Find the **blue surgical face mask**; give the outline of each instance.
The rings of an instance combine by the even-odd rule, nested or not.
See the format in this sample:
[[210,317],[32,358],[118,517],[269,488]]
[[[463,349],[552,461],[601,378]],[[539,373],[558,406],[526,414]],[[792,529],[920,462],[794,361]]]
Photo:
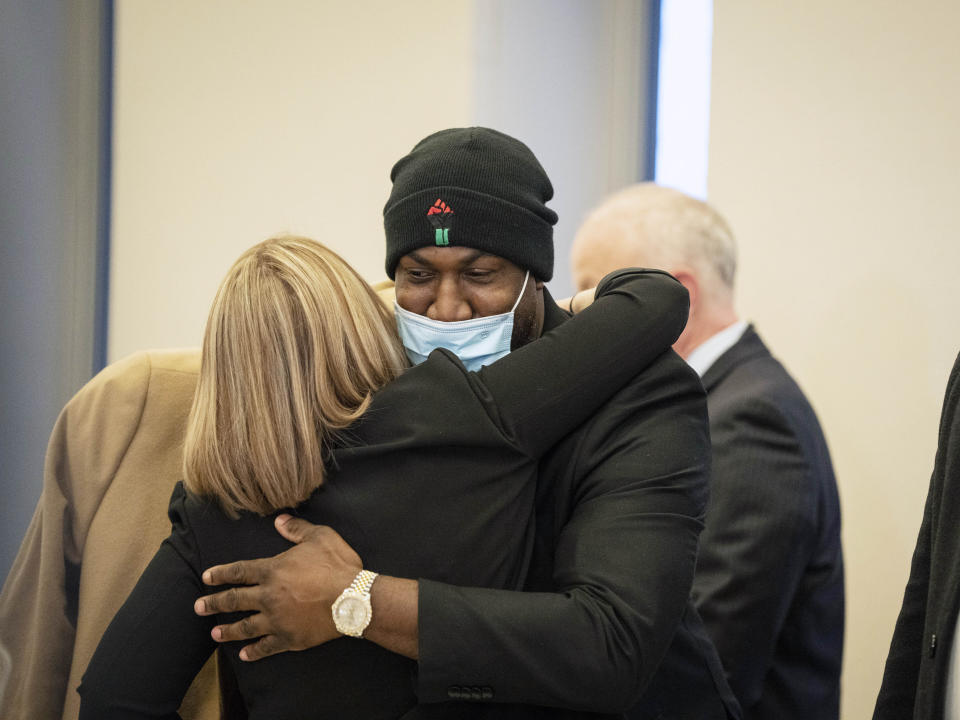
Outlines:
[[405,310],[395,303],[395,314],[400,337],[408,357],[413,364],[421,364],[434,349],[444,348],[456,354],[468,370],[475,371],[510,353],[514,322],[514,314],[526,287],[529,276],[528,270],[519,295],[511,310],[501,314],[462,321],[448,322],[439,321]]

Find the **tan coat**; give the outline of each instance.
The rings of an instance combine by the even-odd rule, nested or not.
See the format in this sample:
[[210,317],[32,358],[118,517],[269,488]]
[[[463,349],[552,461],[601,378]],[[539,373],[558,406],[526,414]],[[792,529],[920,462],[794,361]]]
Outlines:
[[[0,719],[9,720],[76,718],[80,702],[76,689],[100,637],[170,528],[166,510],[173,486],[181,477],[181,454],[185,425],[197,379],[200,356],[199,350],[140,352],[101,371],[67,404],[56,423],[47,450],[42,495],[18,555],[0,595],[0,640],[10,656],[13,668],[0,707]],[[220,716],[214,660],[199,674],[180,711],[184,719],[212,719]]]

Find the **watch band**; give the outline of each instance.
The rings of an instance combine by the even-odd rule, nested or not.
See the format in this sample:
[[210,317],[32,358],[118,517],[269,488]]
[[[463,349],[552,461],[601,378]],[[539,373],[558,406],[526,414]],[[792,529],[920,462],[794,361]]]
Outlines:
[[361,570],[354,579],[349,588],[364,595],[369,595],[371,587],[378,574],[368,570]]

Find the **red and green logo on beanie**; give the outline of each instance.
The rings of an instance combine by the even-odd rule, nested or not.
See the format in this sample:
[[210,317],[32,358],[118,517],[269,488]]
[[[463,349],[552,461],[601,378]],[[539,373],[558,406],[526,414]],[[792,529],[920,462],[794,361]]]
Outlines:
[[453,210],[443,200],[438,198],[434,204],[430,208],[427,213],[428,218],[435,231],[435,244],[438,246],[449,246],[449,231],[452,220]]

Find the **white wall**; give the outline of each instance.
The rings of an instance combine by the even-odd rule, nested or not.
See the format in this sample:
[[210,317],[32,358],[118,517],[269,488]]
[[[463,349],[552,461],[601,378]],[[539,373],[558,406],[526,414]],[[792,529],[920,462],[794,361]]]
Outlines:
[[419,0],[414,5],[384,0],[346,3],[285,0],[237,3],[228,0],[137,2],[117,2],[115,81],[114,181],[109,334],[110,360],[145,347],[199,345],[209,303],[226,269],[245,248],[278,232],[303,233],[331,245],[371,280],[384,279],[382,207],[390,191],[389,168],[421,138],[438,128],[467,125],[472,115],[472,7],[469,3]]
[[322,2],[287,0],[236,3],[225,0],[146,2],[120,0],[116,9],[114,176],[109,338],[111,361],[144,347],[198,345],[209,302],[228,265],[247,247],[277,232],[290,231],[314,237],[337,249],[371,281],[384,278],[381,210],[390,190],[390,166],[425,135],[445,127],[486,124],[516,135],[537,153],[554,183],[559,221],[555,291],[564,295],[570,288],[566,249],[582,214],[607,192],[637,178],[643,160],[640,144],[647,0],[584,3],[579,0],[450,0]]
[[650,0],[607,0],[601,3],[572,0],[482,0],[476,3],[475,123],[500,129],[526,141],[553,180],[555,196],[551,205],[560,217],[554,231],[556,270],[550,289],[557,298],[573,293],[568,257],[573,238],[585,215],[608,194],[641,178],[646,158],[644,144],[649,56]]
[[715,4],[709,199],[728,217],[741,244],[740,313],[753,320],[804,387],[820,414],[835,461],[843,508],[848,603],[843,718],[870,717],[920,521],[935,449],[939,412],[948,372],[960,346],[956,273],[960,260],[956,218],[960,159],[960,50],[955,31],[960,25],[960,5],[950,0],[921,0],[915,3],[817,0],[801,3],[771,3],[764,0],[720,0]]

